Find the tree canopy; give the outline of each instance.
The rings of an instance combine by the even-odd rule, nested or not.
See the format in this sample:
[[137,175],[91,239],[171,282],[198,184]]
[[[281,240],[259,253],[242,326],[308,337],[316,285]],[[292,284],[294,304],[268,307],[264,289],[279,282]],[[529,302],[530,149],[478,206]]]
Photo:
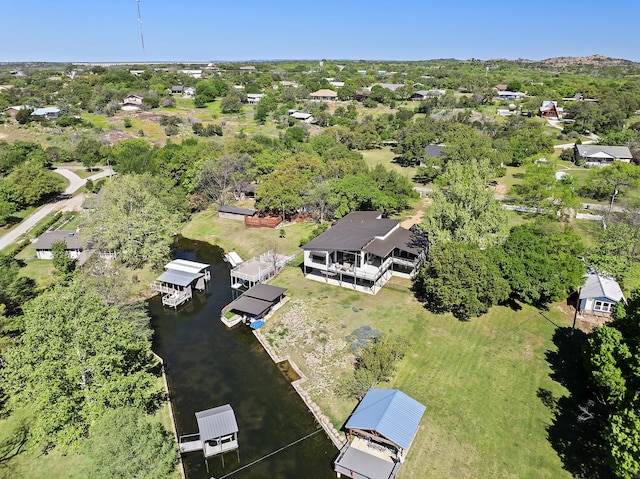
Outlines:
[[89,218],[83,230],[85,241],[100,249],[113,250],[117,251],[119,261],[131,267],[140,267],[145,264],[158,265],[168,258],[173,236],[178,233],[184,214],[184,200],[175,194],[169,181],[162,178],[146,174],[142,175],[118,175],[111,181],[105,184],[95,212]]
[[23,332],[17,345],[7,351],[5,367],[0,371],[2,380],[10,393],[9,404],[12,409],[26,407],[36,420],[31,433],[36,444],[70,445],[76,443],[85,433],[90,423],[100,417],[107,409],[128,406],[133,406],[149,410],[156,406],[159,399],[148,337],[148,322],[145,330],[141,330],[139,323],[130,321],[116,306],[107,306],[100,295],[78,280],[67,286],[58,286],[34,299],[24,306]]

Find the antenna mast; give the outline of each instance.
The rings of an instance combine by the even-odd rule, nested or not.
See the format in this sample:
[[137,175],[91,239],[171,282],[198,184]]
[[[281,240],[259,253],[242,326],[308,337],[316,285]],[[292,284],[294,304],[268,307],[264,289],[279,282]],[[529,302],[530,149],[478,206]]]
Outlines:
[[141,41],[143,53],[145,48],[144,43],[144,39],[143,32],[141,15],[140,4],[140,0],[136,0],[137,6],[138,16],[138,20],[140,31]]

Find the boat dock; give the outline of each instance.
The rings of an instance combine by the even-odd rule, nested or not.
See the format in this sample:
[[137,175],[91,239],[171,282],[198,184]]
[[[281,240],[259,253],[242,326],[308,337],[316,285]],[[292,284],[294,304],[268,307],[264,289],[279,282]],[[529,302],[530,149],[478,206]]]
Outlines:
[[199,431],[200,433],[180,436],[178,446],[181,454],[202,451],[208,471],[208,465],[207,458],[221,454],[223,466],[224,460],[223,453],[231,451],[238,450],[239,446],[237,437],[238,429],[237,423],[234,412],[230,405],[227,404],[222,406],[217,407],[195,413]]
[[230,273],[231,279],[231,287],[237,290],[245,288],[251,288],[257,284],[264,282],[278,274],[283,267],[294,259],[296,255],[286,256],[271,250],[262,254],[259,258],[255,257],[241,263],[235,263],[230,253],[228,263],[233,266]]
[[211,278],[209,267],[210,265],[187,260],[177,259],[165,265],[165,271],[149,286],[154,290],[162,294],[162,305],[176,308],[193,297],[193,289],[202,290],[206,289],[206,284]]

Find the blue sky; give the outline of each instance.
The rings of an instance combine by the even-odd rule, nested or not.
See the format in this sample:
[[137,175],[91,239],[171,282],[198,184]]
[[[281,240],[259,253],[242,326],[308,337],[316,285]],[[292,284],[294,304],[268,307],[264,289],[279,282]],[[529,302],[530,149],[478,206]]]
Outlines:
[[510,0],[450,0],[437,2],[430,0],[325,0],[318,2],[303,0],[140,0],[145,46],[142,50],[135,0],[3,0],[3,32],[0,47],[0,61],[133,61],[237,61],[273,59],[365,59],[412,60],[442,58],[510,58],[541,59],[558,56],[583,56],[595,54],[640,61],[640,38],[636,25],[640,16],[640,2],[636,0]]

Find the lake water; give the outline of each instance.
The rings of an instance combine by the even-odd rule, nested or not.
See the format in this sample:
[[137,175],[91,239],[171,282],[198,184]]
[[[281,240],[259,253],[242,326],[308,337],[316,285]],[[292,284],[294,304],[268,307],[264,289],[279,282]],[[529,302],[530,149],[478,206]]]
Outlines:
[[[208,292],[196,293],[193,298],[176,312],[162,307],[159,295],[148,302],[155,332],[153,350],[164,359],[173,402],[178,435],[198,433],[195,412],[229,403],[234,410],[238,424],[239,462],[236,451],[224,454],[224,468],[220,456],[209,457],[209,473],[207,473],[202,453],[194,452],[183,456],[188,479],[220,478],[316,430],[320,427],[293,388],[247,327],[241,325],[229,331],[220,321],[220,310],[232,300],[228,265],[223,260],[223,250],[205,243],[179,239],[176,244],[176,257],[211,264],[211,279]],[[336,478],[331,465],[338,452],[322,430],[307,439],[254,465],[231,475],[233,479],[254,478]]]

